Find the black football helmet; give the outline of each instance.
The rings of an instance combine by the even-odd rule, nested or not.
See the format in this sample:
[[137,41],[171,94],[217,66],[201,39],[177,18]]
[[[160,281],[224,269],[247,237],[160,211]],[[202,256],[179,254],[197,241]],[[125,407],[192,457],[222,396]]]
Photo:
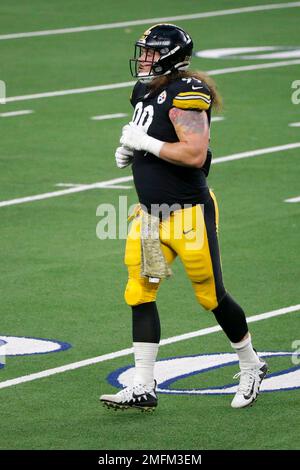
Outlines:
[[[130,59],[130,70],[133,77],[145,82],[152,80],[154,77],[169,74],[177,70],[185,70],[189,67],[193,46],[192,38],[182,29],[172,24],[157,24],[146,30],[142,36],[135,44],[135,49],[134,58]],[[147,52],[149,49],[160,52],[160,58],[155,61],[153,56],[151,60],[147,59],[147,53],[145,59],[141,62],[140,58],[144,50]],[[139,73],[139,63],[143,62],[151,65],[148,74]]]

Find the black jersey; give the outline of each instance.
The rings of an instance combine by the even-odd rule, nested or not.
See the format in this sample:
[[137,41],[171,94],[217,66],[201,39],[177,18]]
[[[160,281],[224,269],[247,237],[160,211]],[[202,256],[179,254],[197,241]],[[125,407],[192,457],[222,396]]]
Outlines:
[[[209,150],[205,163],[202,168],[180,166],[170,163],[147,152],[135,150],[132,166],[134,181],[140,203],[150,209],[152,204],[178,204],[182,207],[186,204],[196,204],[206,202],[209,197],[209,191],[206,181],[206,176],[208,175],[211,161],[211,154]],[[206,112],[210,124],[211,106],[211,94],[206,84],[194,78],[179,78],[153,92],[149,92],[149,86],[137,81],[132,94],[131,103],[135,109],[132,120],[136,124],[143,127],[147,134],[162,141],[171,143],[179,141],[172,123],[169,117],[169,110],[173,107],[189,110],[194,110]]]

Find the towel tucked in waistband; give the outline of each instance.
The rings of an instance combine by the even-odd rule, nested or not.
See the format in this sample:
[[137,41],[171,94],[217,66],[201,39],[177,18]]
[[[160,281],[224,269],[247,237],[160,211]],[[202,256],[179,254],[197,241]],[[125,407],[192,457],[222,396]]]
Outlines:
[[167,262],[162,251],[159,236],[159,225],[160,221],[159,217],[150,214],[141,209],[141,275],[144,277],[148,277],[150,282],[159,282],[161,279],[166,278],[172,275],[172,271]]

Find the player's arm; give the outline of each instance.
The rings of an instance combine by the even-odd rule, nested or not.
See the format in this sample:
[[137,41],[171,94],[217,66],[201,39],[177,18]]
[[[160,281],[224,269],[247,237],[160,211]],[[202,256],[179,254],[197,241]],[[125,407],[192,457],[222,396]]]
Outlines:
[[[211,97],[209,91],[204,86],[198,87],[202,91],[195,91],[194,81],[188,85],[184,83],[184,88],[180,88],[172,101],[172,106],[169,112],[169,117],[173,125],[179,140],[178,142],[171,143],[159,140],[148,135],[142,127],[138,127],[134,123],[124,126],[120,142],[127,147],[145,151],[169,162],[177,165],[201,168],[205,162],[208,148],[210,130],[206,111],[211,107]],[[198,85],[203,82],[196,83]]]
[[173,143],[164,143],[159,153],[159,157],[169,162],[177,165],[201,168],[206,160],[210,132],[208,120],[206,112],[202,111],[186,110],[175,108],[170,108],[169,115],[170,119],[174,127],[179,140],[179,142]]
[[124,126],[120,141],[123,146],[138,150],[144,150],[160,158],[177,165],[201,168],[205,162],[209,140],[209,126],[207,116],[205,112],[175,109],[177,110],[171,112],[173,124],[180,142],[170,143],[159,140],[147,135],[144,129],[137,126],[133,123]]

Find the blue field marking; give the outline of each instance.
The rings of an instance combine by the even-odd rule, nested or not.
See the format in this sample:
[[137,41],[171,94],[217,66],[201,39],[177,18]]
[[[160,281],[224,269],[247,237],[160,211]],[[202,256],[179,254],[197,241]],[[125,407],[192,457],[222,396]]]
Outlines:
[[[158,383],[158,393],[164,394],[181,395],[210,395],[214,396],[219,395],[229,395],[235,392],[226,392],[222,393],[220,390],[229,388],[237,385],[237,382],[224,385],[203,388],[183,389],[171,389],[172,385],[180,380],[229,366],[236,365],[238,366],[238,362],[235,358],[235,360],[213,366],[205,367],[201,369],[179,375],[165,381]],[[122,390],[123,386],[119,380],[120,375],[135,366],[129,365],[117,369],[109,374],[107,378],[109,384]],[[216,353],[199,354],[184,356],[177,356],[160,359],[157,363],[161,362],[172,361],[178,359],[208,356],[216,356],[226,354],[231,354],[236,357],[235,353],[221,352]],[[270,351],[264,354],[260,354],[260,357],[268,358],[269,357],[284,357],[293,356],[294,352],[286,351]],[[267,378],[282,376],[286,374],[300,369],[300,365],[284,369],[277,372],[268,374]],[[290,386],[268,390],[262,390],[261,393],[266,393],[278,391],[287,391],[299,389],[300,385]],[[211,390],[216,390],[216,393],[210,393]]]

